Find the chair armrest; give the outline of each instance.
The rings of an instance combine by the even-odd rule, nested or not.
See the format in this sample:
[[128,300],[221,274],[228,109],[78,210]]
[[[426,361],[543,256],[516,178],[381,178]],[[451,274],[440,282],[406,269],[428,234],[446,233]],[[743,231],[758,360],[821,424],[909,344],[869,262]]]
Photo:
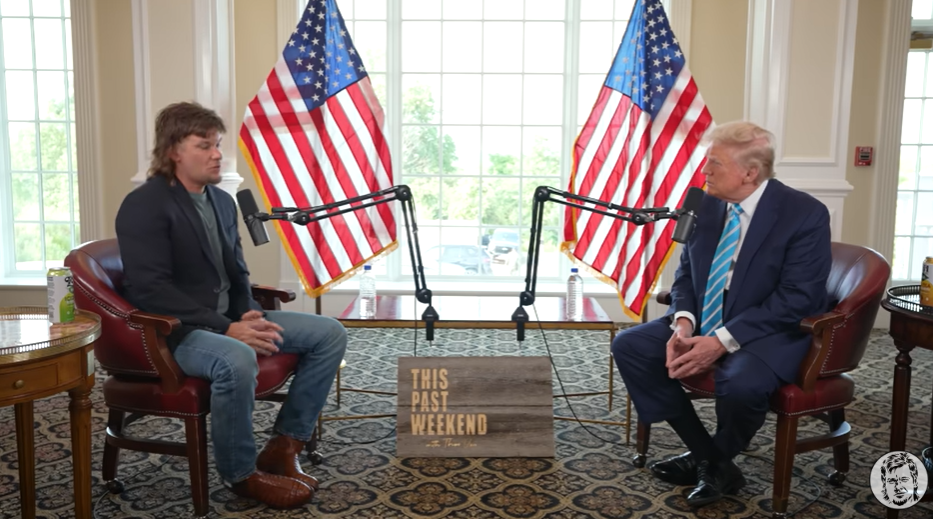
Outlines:
[[279,310],[281,307],[281,303],[287,303],[295,300],[296,296],[295,291],[254,284],[251,286],[253,299],[257,301],[264,310]]
[[831,349],[832,335],[833,328],[838,324],[845,321],[845,315],[835,312],[828,312],[823,314],[806,318],[800,324],[800,331],[811,335],[811,345],[806,357],[801,365],[796,384],[805,391],[812,391],[818,378],[822,367]]
[[656,297],[656,302],[660,304],[669,306],[672,302],[672,297],[670,291],[665,290],[658,293]]
[[177,318],[138,311],[129,314],[130,321],[143,327],[144,331],[143,335],[145,347],[148,355],[155,367],[160,379],[163,391],[168,394],[173,394],[178,392],[183,384],[186,377],[174,358],[165,341],[166,337],[182,325]]

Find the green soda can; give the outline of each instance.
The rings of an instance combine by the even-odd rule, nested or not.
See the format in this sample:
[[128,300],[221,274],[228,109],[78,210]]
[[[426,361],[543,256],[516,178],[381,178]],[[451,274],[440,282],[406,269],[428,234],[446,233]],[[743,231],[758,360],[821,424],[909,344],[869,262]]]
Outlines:
[[61,323],[73,322],[75,317],[75,308],[73,288],[73,278],[70,269],[66,267],[54,267],[49,269],[47,276],[48,288],[48,310],[50,322],[54,324]]

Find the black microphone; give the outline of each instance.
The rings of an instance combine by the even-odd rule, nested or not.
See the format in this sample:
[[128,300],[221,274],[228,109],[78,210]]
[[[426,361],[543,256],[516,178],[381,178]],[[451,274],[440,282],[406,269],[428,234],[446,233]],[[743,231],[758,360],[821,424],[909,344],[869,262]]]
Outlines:
[[691,187],[688,191],[684,202],[680,210],[672,236],[673,241],[680,243],[686,243],[690,238],[694,232],[697,215],[701,205],[704,194],[702,189],[695,187]]
[[265,228],[264,223],[258,216],[260,212],[250,189],[238,191],[236,197],[246,225],[255,247],[269,242],[269,238]]

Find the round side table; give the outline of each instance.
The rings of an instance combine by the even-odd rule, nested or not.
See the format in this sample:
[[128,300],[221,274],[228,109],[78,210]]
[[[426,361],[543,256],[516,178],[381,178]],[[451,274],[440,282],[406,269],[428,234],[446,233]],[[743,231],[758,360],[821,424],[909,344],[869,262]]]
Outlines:
[[[882,301],[881,306],[890,313],[890,323],[889,332],[898,350],[894,372],[890,442],[890,451],[904,451],[906,441],[908,408],[911,379],[911,360],[910,352],[916,347],[933,350],[933,307],[919,305],[919,285],[894,286],[888,289],[886,298]],[[887,518],[894,519],[898,517],[899,509],[887,509]],[[921,501],[933,501],[933,492],[927,491]],[[933,430],[929,442],[933,445]]]
[[20,480],[21,517],[34,519],[36,509],[33,401],[65,391],[69,392],[72,441],[75,507],[76,519],[91,519],[91,404],[89,396],[94,383],[94,369],[93,343],[101,334],[100,318],[96,314],[78,310],[72,323],[52,324],[48,321],[48,310],[43,307],[0,307],[0,406],[14,405]]

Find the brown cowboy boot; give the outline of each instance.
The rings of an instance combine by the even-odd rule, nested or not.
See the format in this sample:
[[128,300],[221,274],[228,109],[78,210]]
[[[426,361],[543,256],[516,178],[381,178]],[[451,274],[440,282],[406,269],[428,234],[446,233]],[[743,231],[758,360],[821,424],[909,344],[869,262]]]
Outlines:
[[302,482],[312,490],[312,494],[320,487],[317,479],[303,472],[298,460],[298,456],[305,446],[305,442],[299,441],[284,435],[276,435],[271,437],[259,455],[256,464],[258,469],[273,474],[289,477]]
[[235,494],[261,502],[273,508],[284,509],[296,508],[308,502],[313,495],[313,491],[301,481],[295,479],[267,473],[258,470],[246,479],[232,485],[231,489]]

